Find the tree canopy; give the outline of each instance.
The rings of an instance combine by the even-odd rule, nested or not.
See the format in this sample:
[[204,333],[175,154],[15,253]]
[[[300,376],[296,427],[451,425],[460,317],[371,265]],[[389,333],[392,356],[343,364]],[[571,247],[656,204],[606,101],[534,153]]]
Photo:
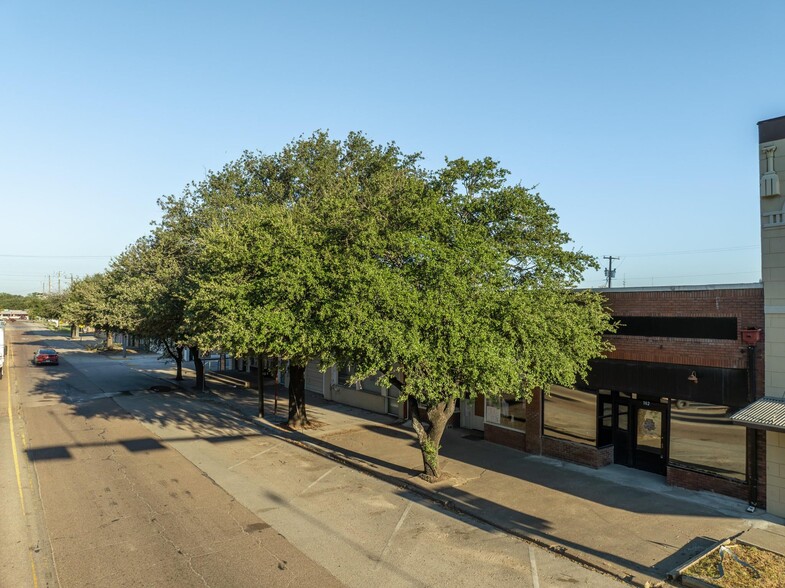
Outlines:
[[[548,390],[549,384],[571,385],[588,370],[588,361],[609,350],[601,335],[613,328],[599,294],[574,289],[582,271],[596,263],[590,256],[565,248],[570,238],[558,228],[558,217],[535,192],[507,183],[507,172],[490,159],[471,162],[461,159],[447,162],[442,171],[418,176],[417,190],[376,192],[372,208],[361,199],[347,199],[327,231],[335,231],[347,217],[352,218],[336,280],[342,298],[337,306],[351,311],[332,314],[332,357],[354,364],[357,379],[382,373],[382,383],[398,386],[402,400],[409,400],[409,411],[423,451],[425,476],[439,478],[438,452],[442,431],[460,398],[509,396],[530,399],[534,389]],[[430,426],[420,423],[418,405],[423,406]]]
[[238,356],[268,354],[289,362],[290,425],[305,425],[304,370],[310,360],[353,367],[355,379],[378,377],[382,385],[397,387],[419,438],[426,479],[439,478],[438,450],[443,431],[459,400],[478,396],[528,398],[553,384],[570,386],[588,371],[588,362],[610,350],[602,335],[614,328],[599,294],[576,288],[584,269],[597,266],[595,259],[571,247],[569,236],[559,228],[557,215],[536,192],[509,181],[509,173],[491,158],[446,160],[440,170],[425,170],[418,154],[406,154],[395,144],[378,145],[358,132],[337,141],[321,132],[298,138],[273,155],[250,152],[185,188],[182,195],[160,199],[163,215],[152,231],[115,259],[108,273],[78,282],[66,305],[67,313],[85,323],[102,324],[186,347],[223,350]]

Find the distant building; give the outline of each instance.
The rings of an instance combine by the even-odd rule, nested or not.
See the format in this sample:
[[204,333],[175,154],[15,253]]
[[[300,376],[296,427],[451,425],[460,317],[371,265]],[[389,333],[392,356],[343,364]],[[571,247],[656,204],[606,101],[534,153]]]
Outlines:
[[21,310],[11,310],[7,309],[0,312],[0,319],[8,321],[25,320],[29,320],[28,312]]

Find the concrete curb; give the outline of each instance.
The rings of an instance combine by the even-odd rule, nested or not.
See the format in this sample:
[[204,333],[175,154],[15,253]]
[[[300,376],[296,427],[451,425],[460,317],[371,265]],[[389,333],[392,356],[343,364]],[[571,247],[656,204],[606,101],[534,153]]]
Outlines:
[[[325,448],[318,439],[313,438],[304,433],[276,425],[244,410],[228,399],[206,386],[203,391],[189,389],[173,378],[160,375],[156,378],[174,390],[181,392],[196,400],[210,400],[218,402],[242,418],[252,423],[258,428],[269,432],[286,442],[404,490],[418,495],[452,512],[474,520],[506,534],[565,558],[586,568],[633,586],[644,588],[660,585],[665,585],[664,581],[654,585],[649,581],[642,582],[635,579],[633,574],[624,574],[607,566],[603,560],[595,559],[570,550],[567,546],[556,543],[549,543],[509,528],[491,519],[466,510],[453,500],[410,479],[405,479],[379,471],[375,468],[335,450]],[[205,372],[206,378],[220,385],[249,389],[249,387],[218,377],[209,372]],[[183,367],[183,373],[192,373],[192,369]],[[80,339],[76,342],[83,347],[87,347]]]
[[414,493],[448,510],[474,520],[569,560],[588,569],[613,578],[623,583],[641,588],[650,588],[659,585],[665,586],[665,580],[658,580],[658,584],[653,584],[649,581],[640,581],[635,579],[633,574],[624,574],[612,569],[603,562],[572,551],[566,546],[556,543],[549,543],[509,528],[491,519],[466,510],[453,500],[437,491],[431,490],[411,480],[404,479],[380,471],[340,452],[321,446],[320,441],[298,431],[282,427],[242,410],[229,400],[207,388],[203,399],[208,396],[222,404],[230,410],[252,423],[260,429],[271,432],[278,438],[286,442],[404,490]]

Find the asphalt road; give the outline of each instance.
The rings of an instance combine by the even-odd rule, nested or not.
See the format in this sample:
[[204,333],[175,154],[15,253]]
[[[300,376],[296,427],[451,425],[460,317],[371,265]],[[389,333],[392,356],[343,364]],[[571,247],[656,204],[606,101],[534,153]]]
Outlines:
[[[9,382],[2,382],[12,414],[3,414],[3,427],[17,439],[15,452],[7,433],[2,444],[2,508],[11,513],[9,532],[0,534],[0,586],[334,586],[509,586],[538,588],[552,586],[612,586],[615,582],[570,561],[470,519],[443,510],[435,503],[302,449],[254,426],[222,403],[184,392],[160,393],[148,391],[156,383],[154,359],[94,354],[33,324],[16,324],[10,328],[12,356]],[[35,346],[46,342],[61,351],[61,366],[36,368],[29,363]]]
[[[8,532],[2,533],[3,564],[0,579],[1,586],[151,586],[340,586],[341,582],[306,556],[265,522],[239,503],[178,452],[162,444],[108,396],[118,391],[106,388],[105,375],[111,360],[103,358],[99,369],[88,360],[80,363],[80,355],[91,357],[77,349],[63,349],[63,343],[52,341],[62,353],[60,366],[35,367],[29,362],[35,349],[48,335],[32,324],[9,324],[11,367],[3,383],[11,409],[5,420],[16,447],[3,447],[3,508],[10,516]],[[139,381],[119,364],[115,370],[117,385],[133,384]]]

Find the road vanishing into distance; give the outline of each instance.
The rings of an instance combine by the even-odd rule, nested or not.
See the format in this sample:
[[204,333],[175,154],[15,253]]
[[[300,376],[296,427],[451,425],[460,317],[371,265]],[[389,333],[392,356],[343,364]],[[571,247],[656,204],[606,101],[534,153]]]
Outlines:
[[[247,420],[215,398],[193,394],[189,390],[151,391],[151,386],[167,384],[165,366],[153,355],[101,354],[31,321],[6,325],[9,354],[5,378],[0,381],[0,509],[0,587],[139,587],[352,586],[510,586],[521,587],[578,586],[609,587],[616,581],[467,517],[447,511],[431,501],[296,446]],[[31,360],[35,349],[50,345],[60,352],[60,366],[35,367]]]

